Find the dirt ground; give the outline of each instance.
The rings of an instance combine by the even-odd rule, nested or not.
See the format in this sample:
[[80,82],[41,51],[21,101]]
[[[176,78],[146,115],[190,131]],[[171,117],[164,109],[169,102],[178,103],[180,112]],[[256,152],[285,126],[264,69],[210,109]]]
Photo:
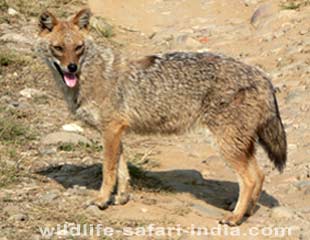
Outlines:
[[[27,0],[0,0],[0,204],[0,240],[21,239],[243,239],[264,239],[275,238],[280,227],[288,229],[281,239],[310,239],[310,38],[310,2],[306,0],[299,1],[259,0],[159,0],[150,1],[130,0],[125,1],[117,0],[53,0],[39,1]],[[85,207],[85,203],[96,193],[101,183],[102,148],[99,133],[73,118],[67,110],[61,95],[56,88],[49,70],[34,53],[33,49],[37,33],[37,19],[41,11],[47,8],[64,19],[88,4],[94,13],[90,32],[97,41],[119,49],[130,58],[137,58],[147,54],[177,51],[209,51],[221,53],[259,67],[269,73],[276,88],[278,101],[288,140],[288,163],[283,173],[279,174],[260,147],[257,152],[259,163],[266,175],[265,182],[256,213],[247,219],[238,228],[218,227],[218,219],[233,208],[238,196],[238,184],[234,174],[221,158],[216,150],[216,144],[207,130],[199,130],[180,136],[141,136],[129,135],[124,138],[125,152],[128,159],[132,180],[131,201],[124,206],[112,206],[103,211],[95,207]],[[111,228],[114,234],[90,234],[77,236],[63,227],[79,225],[89,228],[100,225],[104,228]],[[43,236],[41,232],[44,227],[56,230],[50,236]],[[212,234],[198,236],[201,228],[214,229]],[[174,227],[171,236],[160,232],[162,227],[166,229]],[[124,229],[135,231],[135,234],[124,234]],[[250,229],[258,231],[256,235],[250,235]],[[183,229],[180,234],[176,228]]]

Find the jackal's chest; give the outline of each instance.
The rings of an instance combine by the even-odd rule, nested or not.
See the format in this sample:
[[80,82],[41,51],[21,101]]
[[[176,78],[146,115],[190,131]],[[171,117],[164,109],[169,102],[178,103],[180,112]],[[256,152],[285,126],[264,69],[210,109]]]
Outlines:
[[91,102],[84,103],[79,106],[76,110],[75,112],[75,116],[80,120],[98,129],[101,122],[101,115],[100,110],[96,103],[91,101]]

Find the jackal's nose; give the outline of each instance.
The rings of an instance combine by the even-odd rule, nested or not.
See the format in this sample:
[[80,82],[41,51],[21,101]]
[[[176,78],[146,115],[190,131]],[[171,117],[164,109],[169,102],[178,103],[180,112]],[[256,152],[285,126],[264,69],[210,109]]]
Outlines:
[[75,73],[77,70],[77,65],[72,63],[70,63],[67,67],[70,73]]

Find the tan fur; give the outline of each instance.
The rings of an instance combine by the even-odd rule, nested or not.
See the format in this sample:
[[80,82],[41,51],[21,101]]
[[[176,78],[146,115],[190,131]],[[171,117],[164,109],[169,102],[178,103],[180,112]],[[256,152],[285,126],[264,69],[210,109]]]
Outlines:
[[[89,10],[83,10],[70,20],[61,22],[50,13],[43,13],[40,18],[41,36],[36,49],[50,67],[57,83],[63,93],[70,109],[76,116],[102,131],[105,146],[103,183],[98,197],[92,202],[103,209],[110,204],[124,204],[128,199],[127,191],[129,176],[126,162],[122,154],[121,136],[125,132],[134,132],[142,134],[158,133],[162,134],[181,133],[196,126],[209,128],[216,139],[223,157],[237,174],[240,186],[239,200],[233,213],[220,222],[232,225],[239,224],[246,212],[253,213],[262,188],[264,177],[254,157],[256,139],[260,142],[277,168],[281,171],[285,167],[286,157],[286,138],[273,89],[270,79],[260,70],[228,57],[208,52],[200,53],[188,53],[180,52],[149,56],[136,61],[128,60],[111,48],[95,44],[86,34],[90,14]],[[71,60],[79,65],[79,70],[76,74],[78,78],[78,84],[71,88],[64,84],[61,71]],[[55,43],[62,46],[62,55],[55,54]],[[76,46],[83,44],[83,50],[80,55],[76,50]]]

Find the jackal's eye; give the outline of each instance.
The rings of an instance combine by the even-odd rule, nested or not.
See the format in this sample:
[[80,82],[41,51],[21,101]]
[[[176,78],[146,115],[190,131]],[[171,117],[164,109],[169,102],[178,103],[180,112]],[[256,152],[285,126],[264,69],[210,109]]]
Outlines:
[[77,50],[77,52],[82,50],[84,48],[84,44],[80,44],[82,45],[78,45],[75,49],[76,52]]
[[62,52],[63,51],[63,47],[58,45],[54,46],[53,45],[53,49],[59,52]]

